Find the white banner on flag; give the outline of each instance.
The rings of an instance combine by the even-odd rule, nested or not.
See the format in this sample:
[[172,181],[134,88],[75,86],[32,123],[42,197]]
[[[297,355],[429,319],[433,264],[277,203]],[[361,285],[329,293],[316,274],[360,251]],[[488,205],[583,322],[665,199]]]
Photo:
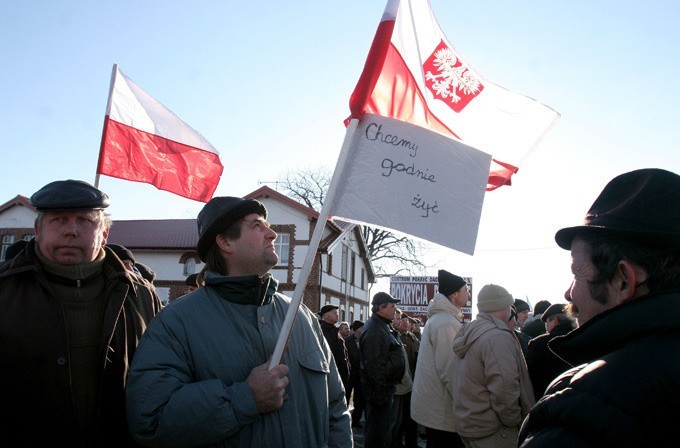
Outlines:
[[490,155],[442,135],[408,123],[377,115],[365,114],[356,131],[348,160],[329,214],[348,220],[380,227],[411,235],[472,255],[474,251],[491,159]]

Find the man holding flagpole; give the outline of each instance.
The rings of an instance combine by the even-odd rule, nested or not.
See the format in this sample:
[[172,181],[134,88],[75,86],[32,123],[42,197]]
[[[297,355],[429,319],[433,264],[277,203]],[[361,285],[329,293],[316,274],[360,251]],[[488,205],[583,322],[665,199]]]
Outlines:
[[304,305],[300,307],[281,363],[269,368],[269,363],[291,300],[276,291],[278,283],[268,271],[279,262],[273,245],[277,235],[266,220],[267,210],[258,200],[229,197],[216,197],[209,201],[198,215],[198,253],[205,266],[201,273],[203,287],[182,297],[168,305],[147,330],[148,337],[142,339],[128,379],[127,396],[128,418],[132,433],[138,442],[152,446],[190,447],[194,446],[273,447],[353,447],[349,413],[342,384],[333,356],[321,330],[317,317]]

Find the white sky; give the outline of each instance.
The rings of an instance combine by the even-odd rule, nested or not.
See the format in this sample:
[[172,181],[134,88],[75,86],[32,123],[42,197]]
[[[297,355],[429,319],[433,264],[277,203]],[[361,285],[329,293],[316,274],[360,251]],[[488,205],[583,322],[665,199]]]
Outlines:
[[[245,195],[291,168],[321,165],[334,167],[343,140],[349,97],[357,81],[386,2],[381,0],[267,2],[205,1],[197,2],[116,0],[103,2],[42,0],[27,2],[4,2],[0,15],[0,125],[3,143],[0,173],[4,186],[0,204],[20,194],[28,196],[50,181],[71,178],[94,182],[112,64],[117,63],[125,74],[202,134],[220,151],[225,171],[215,195]],[[543,102],[562,114],[560,121],[514,178],[514,186],[487,193],[474,257],[433,245],[427,261],[434,276],[439,267],[473,279],[476,293],[484,283],[500,283],[519,299],[559,301],[570,282],[569,253],[558,248],[552,239],[558,228],[578,224],[607,181],[622,172],[644,167],[659,167],[680,173],[678,110],[680,102],[680,3],[675,1],[483,0],[473,2],[430,0],[444,34],[471,66],[490,81]],[[98,186],[112,197],[112,219],[195,218],[203,204],[158,190],[152,186],[103,176]]]

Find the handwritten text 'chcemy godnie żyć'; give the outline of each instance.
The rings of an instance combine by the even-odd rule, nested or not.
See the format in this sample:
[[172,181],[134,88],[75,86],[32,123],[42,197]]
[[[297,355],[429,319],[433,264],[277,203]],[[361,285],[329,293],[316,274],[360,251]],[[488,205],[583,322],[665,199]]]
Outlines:
[[[365,133],[366,139],[370,141],[377,141],[387,145],[405,149],[409,151],[408,155],[412,158],[416,158],[418,154],[418,143],[400,137],[393,133],[382,132],[382,124],[370,123],[367,127]],[[415,163],[407,164],[396,162],[389,158],[384,158],[381,163],[382,177],[389,177],[395,174],[401,174],[411,176],[424,182],[437,183],[435,174],[430,173],[428,168],[423,169],[416,168]],[[439,213],[439,208],[436,199],[432,205],[418,194],[414,196],[410,205],[417,209],[422,210],[421,216],[425,218],[429,217],[430,213]]]

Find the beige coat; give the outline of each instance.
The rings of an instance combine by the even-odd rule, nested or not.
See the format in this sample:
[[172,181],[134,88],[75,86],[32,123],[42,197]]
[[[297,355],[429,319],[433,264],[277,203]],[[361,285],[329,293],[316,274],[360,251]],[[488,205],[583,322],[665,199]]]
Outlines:
[[535,400],[525,360],[518,341],[505,322],[489,314],[479,313],[476,319],[464,326],[457,334],[454,340],[453,348],[457,358],[453,364],[454,382],[454,415],[457,421],[458,432],[462,437],[477,438],[490,436],[505,427],[518,429]]
[[452,391],[452,363],[454,362],[453,343],[454,336],[461,326],[462,312],[443,295],[438,292],[428,305],[428,319],[424,328],[420,346],[412,392],[411,405],[411,413],[412,419],[426,427],[443,431],[456,432],[453,410]]

